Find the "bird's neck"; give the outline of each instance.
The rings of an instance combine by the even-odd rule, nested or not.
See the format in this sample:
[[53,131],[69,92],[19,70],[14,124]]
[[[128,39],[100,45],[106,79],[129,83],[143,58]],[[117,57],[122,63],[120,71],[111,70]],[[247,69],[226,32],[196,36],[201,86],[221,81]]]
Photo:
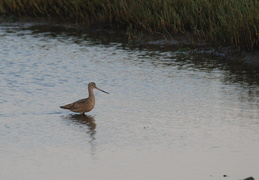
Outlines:
[[94,100],[95,96],[94,98],[94,93],[92,88],[88,88],[89,96],[89,98],[93,98]]

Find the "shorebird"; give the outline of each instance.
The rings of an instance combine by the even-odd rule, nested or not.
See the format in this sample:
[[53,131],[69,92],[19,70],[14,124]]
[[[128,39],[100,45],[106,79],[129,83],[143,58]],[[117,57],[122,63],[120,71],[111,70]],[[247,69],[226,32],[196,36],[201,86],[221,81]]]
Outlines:
[[94,108],[95,102],[95,98],[94,94],[93,89],[97,89],[105,93],[109,94],[109,93],[96,87],[96,84],[94,82],[90,82],[88,85],[88,89],[89,97],[87,98],[82,99],[66,105],[62,106],[60,106],[60,108],[67,109],[71,111],[80,113],[80,114],[84,115],[85,112],[89,112],[90,111]]

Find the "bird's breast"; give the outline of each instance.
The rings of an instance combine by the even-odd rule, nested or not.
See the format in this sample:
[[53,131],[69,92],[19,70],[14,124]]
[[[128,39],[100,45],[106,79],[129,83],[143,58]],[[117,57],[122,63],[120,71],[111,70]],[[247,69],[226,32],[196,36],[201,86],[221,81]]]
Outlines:
[[95,104],[95,103],[94,99],[88,99],[87,104],[86,102],[85,109],[86,111],[90,111],[94,108]]

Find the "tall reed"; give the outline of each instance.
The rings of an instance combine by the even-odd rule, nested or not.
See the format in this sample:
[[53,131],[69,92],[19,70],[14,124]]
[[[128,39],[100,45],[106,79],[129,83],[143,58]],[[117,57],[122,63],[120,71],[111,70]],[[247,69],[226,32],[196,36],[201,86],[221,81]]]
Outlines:
[[173,35],[191,33],[199,40],[205,40],[208,44],[215,45],[233,45],[243,49],[249,49],[258,48],[259,44],[259,1],[255,0],[0,0],[0,12],[2,16],[14,15],[18,17],[35,17],[58,18],[67,21],[71,21],[84,24],[88,26],[99,25],[104,25],[112,28],[116,27],[125,28],[128,32],[137,31],[145,31],[153,33],[157,33],[167,35]]

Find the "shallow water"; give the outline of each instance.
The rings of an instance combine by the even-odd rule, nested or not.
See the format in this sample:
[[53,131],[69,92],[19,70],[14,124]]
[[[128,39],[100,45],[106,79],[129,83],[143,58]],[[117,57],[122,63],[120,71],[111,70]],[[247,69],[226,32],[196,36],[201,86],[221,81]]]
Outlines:
[[[190,179],[240,179],[252,176],[259,179],[259,79],[257,74],[236,64],[228,65],[222,58],[179,51],[161,46],[147,46],[127,41],[125,35],[109,32],[85,32],[43,25],[27,24],[1,24],[0,29],[1,44],[0,55],[1,82],[0,87],[0,170],[0,179],[14,180],[19,179],[33,180],[68,179],[123,180]],[[96,107],[85,117],[79,116],[58,107],[87,96],[87,84],[90,80],[96,82],[98,87],[111,93],[108,95],[96,90]]]

